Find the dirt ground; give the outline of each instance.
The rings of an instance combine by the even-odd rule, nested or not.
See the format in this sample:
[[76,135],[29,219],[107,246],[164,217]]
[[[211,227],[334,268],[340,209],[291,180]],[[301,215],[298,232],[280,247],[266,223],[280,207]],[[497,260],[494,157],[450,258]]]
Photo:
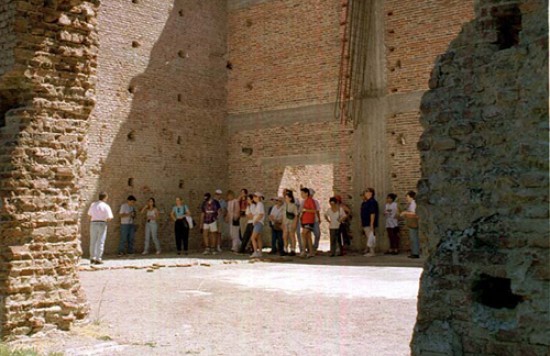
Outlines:
[[62,352],[66,355],[307,355],[409,355],[409,344],[416,316],[416,300],[422,261],[412,261],[403,256],[378,257],[348,256],[339,258],[317,257],[307,260],[296,258],[278,258],[255,261],[225,252],[215,258],[205,259],[198,254],[180,258],[166,255],[159,258],[109,259],[99,268],[92,268],[86,259],[81,264],[81,281],[91,307],[89,320],[76,326],[68,333],[52,331],[12,342],[12,346],[23,345],[47,352]]

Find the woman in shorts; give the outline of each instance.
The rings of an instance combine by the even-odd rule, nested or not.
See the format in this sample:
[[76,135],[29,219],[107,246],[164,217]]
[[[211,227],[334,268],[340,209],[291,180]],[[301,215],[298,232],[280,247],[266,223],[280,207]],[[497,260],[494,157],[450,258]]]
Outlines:
[[263,194],[259,192],[256,192],[253,197],[254,205],[250,209],[250,211],[253,216],[252,222],[253,226],[253,230],[251,239],[254,251],[250,257],[254,258],[257,257],[262,257],[262,232],[264,223],[265,211],[264,205],[262,201],[263,199]]

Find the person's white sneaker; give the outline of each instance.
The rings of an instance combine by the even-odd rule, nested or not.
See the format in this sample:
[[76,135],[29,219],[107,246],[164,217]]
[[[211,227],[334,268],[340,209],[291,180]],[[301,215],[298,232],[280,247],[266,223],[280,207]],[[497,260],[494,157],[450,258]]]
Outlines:
[[375,253],[371,252],[365,254],[362,256],[369,257],[375,257],[376,255]]
[[148,253],[149,252],[145,251],[141,254],[143,255],[147,255]]
[[209,248],[206,248],[203,253],[203,255],[209,255],[210,253],[210,252]]
[[217,252],[221,253],[222,251],[222,250],[220,246],[217,247]]
[[256,251],[254,252],[250,255],[250,258],[257,258],[258,257],[258,253]]

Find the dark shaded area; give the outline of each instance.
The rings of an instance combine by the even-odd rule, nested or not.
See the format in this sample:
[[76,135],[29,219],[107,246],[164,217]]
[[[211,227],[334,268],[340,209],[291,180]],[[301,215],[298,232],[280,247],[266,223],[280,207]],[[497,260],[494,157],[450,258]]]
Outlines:
[[512,309],[516,308],[519,303],[523,301],[523,297],[519,295],[514,294],[511,289],[511,280],[507,278],[492,277],[492,276],[485,274],[481,274],[479,279],[475,281],[472,288],[473,298],[476,302],[491,308],[500,309],[505,308]]
[[492,9],[492,14],[496,22],[495,24],[498,38],[496,44],[498,44],[501,51],[519,44],[519,35],[522,29],[522,19],[521,12],[517,4],[514,4],[509,6],[500,6]]

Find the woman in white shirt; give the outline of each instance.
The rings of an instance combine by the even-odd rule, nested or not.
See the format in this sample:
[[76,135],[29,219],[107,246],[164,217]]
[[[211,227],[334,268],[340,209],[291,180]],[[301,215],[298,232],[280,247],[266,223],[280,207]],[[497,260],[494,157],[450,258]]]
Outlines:
[[253,226],[253,230],[251,238],[254,251],[250,257],[253,258],[258,257],[262,257],[262,238],[261,234],[263,229],[265,213],[264,203],[262,202],[263,198],[263,193],[257,192],[253,195],[254,205],[250,207],[250,211],[253,216],[252,222]]
[[147,205],[142,208],[141,213],[146,212],[146,218],[145,241],[143,255],[147,255],[149,250],[150,238],[152,237],[156,250],[156,254],[158,255],[161,253],[159,240],[158,239],[158,226],[157,222],[159,217],[159,212],[156,207],[155,198],[151,198],[147,201]]
[[398,208],[396,200],[397,196],[396,194],[391,193],[387,195],[384,213],[386,221],[386,229],[390,243],[390,249],[384,254],[388,254],[397,255],[399,252],[399,230],[397,216],[398,218]]
[[338,246],[338,254],[342,256],[342,242],[340,238],[340,227],[341,223],[345,220],[346,214],[343,208],[338,204],[338,200],[334,197],[330,197],[329,202],[330,206],[325,213],[325,220],[329,222],[330,242],[330,256],[333,257],[336,255]]
[[252,194],[247,195],[247,206],[244,213],[247,220],[242,238],[242,243],[239,250],[240,253],[245,253],[248,244],[250,239],[253,232],[253,215],[251,212],[251,207],[255,205]]

